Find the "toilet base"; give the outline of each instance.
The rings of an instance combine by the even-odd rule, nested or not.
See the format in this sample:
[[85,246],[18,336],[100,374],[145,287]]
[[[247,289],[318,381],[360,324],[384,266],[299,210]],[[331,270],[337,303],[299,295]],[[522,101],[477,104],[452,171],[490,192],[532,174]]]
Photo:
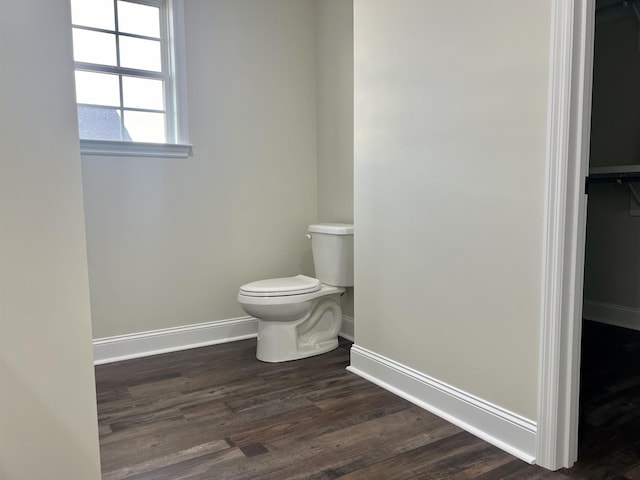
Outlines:
[[337,337],[334,341],[328,342],[324,345],[304,351],[296,350],[298,351],[289,351],[288,353],[281,351],[275,351],[271,348],[269,348],[269,344],[261,343],[259,341],[256,351],[256,358],[262,362],[271,363],[277,363],[302,359],[326,353],[336,349],[339,344]]
[[342,314],[339,302],[339,295],[331,295],[317,299],[307,315],[297,321],[280,321],[272,319],[266,320],[258,318],[258,336],[256,357],[263,362],[274,363],[296,360],[326,353],[337,348],[339,343],[337,336],[342,323]]

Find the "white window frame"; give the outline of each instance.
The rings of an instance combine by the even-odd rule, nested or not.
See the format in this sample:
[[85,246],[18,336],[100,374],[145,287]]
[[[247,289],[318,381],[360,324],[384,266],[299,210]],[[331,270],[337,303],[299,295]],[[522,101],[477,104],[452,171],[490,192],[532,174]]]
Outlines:
[[[166,48],[163,44],[163,68],[166,97],[165,103],[167,123],[167,143],[152,143],[131,141],[80,139],[80,151],[84,155],[122,156],[185,158],[192,154],[192,147],[189,143],[188,136],[185,47],[184,34],[184,11],[183,0],[126,0],[135,3],[157,6],[161,8],[161,31],[162,41],[166,43]],[[98,67],[80,62],[75,62],[75,69],[111,72],[115,70],[111,67]]]

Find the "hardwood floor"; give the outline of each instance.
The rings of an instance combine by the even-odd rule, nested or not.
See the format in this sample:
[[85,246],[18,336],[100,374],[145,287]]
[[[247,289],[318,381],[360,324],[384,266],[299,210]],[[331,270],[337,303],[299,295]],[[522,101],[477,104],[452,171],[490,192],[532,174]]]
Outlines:
[[[640,479],[638,444],[638,409],[622,400],[606,401],[624,406],[626,414],[619,416],[595,401],[595,411],[584,415],[587,434],[582,446],[594,462],[582,461],[569,471],[551,472],[525,463],[398,397],[346,371],[350,344],[345,341],[337,350],[317,357],[279,364],[267,364],[255,360],[255,339],[105,365],[96,368],[102,470],[104,479],[305,479],[464,479],[497,480],[595,478]],[[637,379],[618,387],[637,393]],[[598,440],[603,422],[609,432],[605,442]],[[624,433],[614,433],[614,424],[623,425]],[[621,446],[628,438],[634,438],[627,451]],[[599,383],[595,376],[591,385]]]
[[583,330],[582,350],[579,460],[573,469],[563,471],[572,478],[640,480],[640,331],[600,324],[585,320]]

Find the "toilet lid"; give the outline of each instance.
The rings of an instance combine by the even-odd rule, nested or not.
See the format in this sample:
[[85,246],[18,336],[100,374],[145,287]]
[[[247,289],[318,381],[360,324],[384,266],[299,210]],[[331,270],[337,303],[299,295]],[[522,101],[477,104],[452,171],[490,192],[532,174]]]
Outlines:
[[307,293],[311,293],[317,291],[321,288],[321,282],[317,279],[302,275],[298,275],[293,277],[277,278],[257,281],[244,285],[240,289],[240,293],[244,295],[261,297],[280,296],[295,295]]

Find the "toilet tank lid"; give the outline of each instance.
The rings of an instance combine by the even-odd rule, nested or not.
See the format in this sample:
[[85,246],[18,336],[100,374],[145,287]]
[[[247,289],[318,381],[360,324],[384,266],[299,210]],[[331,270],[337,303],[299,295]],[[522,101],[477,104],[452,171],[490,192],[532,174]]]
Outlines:
[[321,233],[337,235],[354,235],[354,224],[338,223],[323,223],[321,224],[317,224],[309,225],[308,230],[309,233]]

